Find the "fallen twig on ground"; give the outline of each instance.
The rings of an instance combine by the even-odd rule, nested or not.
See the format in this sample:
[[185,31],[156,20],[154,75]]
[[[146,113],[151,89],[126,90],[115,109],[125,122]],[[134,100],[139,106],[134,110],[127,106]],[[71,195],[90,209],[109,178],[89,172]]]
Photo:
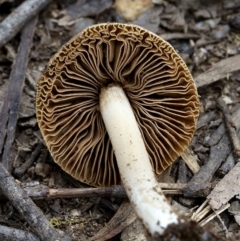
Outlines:
[[[28,195],[28,196],[34,200],[50,199],[65,198],[75,198],[94,197],[123,198],[127,197],[125,191],[122,186],[102,187],[92,188],[66,188],[52,189],[47,186],[43,185],[36,185],[38,186],[22,187],[22,188]],[[159,183],[159,185],[163,190],[164,195],[181,195],[184,191],[187,186],[187,183]],[[204,192],[206,197],[214,187],[214,184],[209,183],[205,184],[210,188]],[[6,199],[0,192],[0,199]]]
[[195,80],[196,85],[198,88],[201,87],[211,84],[217,81],[226,77],[233,72],[234,72],[240,69],[240,55],[238,55],[222,60],[214,65],[214,66],[207,71],[199,75],[194,78]]
[[40,239],[35,235],[29,232],[13,228],[0,225],[0,240],[9,241],[17,240],[20,241],[40,241]]
[[240,158],[240,142],[238,136],[237,137],[236,127],[233,121],[229,111],[227,105],[222,98],[220,98],[217,100],[217,104],[221,111],[222,111],[225,122],[225,125],[227,129],[228,133],[232,143],[235,155],[237,159]]
[[44,145],[40,142],[27,160],[19,167],[15,168],[14,172],[14,176],[15,175],[18,177],[22,176],[33,163],[37,157],[40,153]]
[[163,33],[165,34],[161,34],[160,37],[167,41],[174,39],[196,39],[200,38],[200,35],[188,33]]
[[12,172],[12,166],[13,160],[9,161],[9,154],[15,135],[16,126],[17,122],[20,103],[25,76],[26,68],[27,68],[28,58],[30,51],[36,23],[38,18],[35,18],[27,24],[22,31],[21,40],[16,58],[14,61],[9,81],[8,89],[4,98],[4,102],[1,110],[0,117],[0,154],[3,147],[4,141],[5,139],[5,143],[4,150],[2,160],[3,165],[7,168],[8,171]]
[[50,0],[26,0],[18,7],[7,17],[0,23],[0,48],[19,32],[20,29],[33,17],[48,4],[52,1]]
[[236,120],[233,119],[230,114],[227,106],[223,100],[219,98],[217,103],[219,107],[223,114],[227,131],[231,140],[235,155],[237,160],[236,161],[237,163],[230,172],[223,177],[212,191],[208,196],[207,198],[212,208],[216,210],[220,208],[225,204],[232,198],[235,196],[240,195],[240,188],[239,184],[240,176],[240,162],[237,162],[239,160],[240,154],[240,148],[239,137],[240,133],[236,133],[239,128],[238,122],[239,118]]
[[[215,210],[212,214],[208,216],[199,223],[200,226],[204,226],[205,225],[217,216],[223,212],[230,207],[230,204],[228,203],[222,206],[222,207],[217,210]],[[210,207],[209,204],[208,207]]]
[[[193,219],[199,221],[207,214],[203,211],[206,210],[207,213],[212,210],[215,212],[210,215],[208,215],[205,219],[200,222],[200,225],[204,225],[217,216],[223,224],[224,228],[227,233],[227,230],[224,224],[218,215],[225,210],[230,207],[229,200],[235,196],[240,194],[239,181],[240,177],[239,172],[240,174],[240,163],[238,162],[229,173],[225,175],[207,197],[207,201],[203,204],[201,208],[209,202],[210,206],[209,205],[203,210],[198,215],[198,209],[195,213]],[[239,138],[238,140],[237,129],[240,129],[239,125],[235,126],[234,121],[230,114],[227,106],[225,102],[220,98],[219,98],[217,102],[218,106],[222,112],[224,117],[226,128],[232,143],[235,155],[238,160],[239,157],[240,149]],[[226,141],[226,134],[220,142]],[[235,123],[237,119],[238,119],[235,114]],[[231,157],[231,155],[233,160],[233,154],[228,156]]]
[[[28,194],[28,196],[34,200],[48,199],[67,198],[73,198],[96,197],[105,197],[112,198],[110,197],[121,198],[125,198],[126,194],[124,188],[121,186],[104,187],[92,188],[66,188],[52,189],[47,186],[43,185],[37,185],[39,186],[31,187],[22,187],[24,191]],[[163,193],[165,194],[178,195],[183,193],[183,191],[187,184],[177,183],[159,183],[160,187],[163,189]],[[5,197],[0,195],[0,199],[5,199],[3,198]]]
[[[202,204],[202,205],[198,207],[198,208],[193,214],[191,217],[191,220],[198,222],[200,226],[204,226],[205,225],[210,221],[227,209],[227,208],[231,205],[227,204],[223,206],[219,209],[217,210],[213,210],[212,207],[208,204],[208,200],[205,200]],[[208,214],[209,214],[207,217],[205,216]],[[210,213],[211,212],[211,214],[208,213]],[[213,214],[212,212],[213,211]]]
[[21,188],[16,182],[9,172],[8,172],[0,162],[0,189],[3,194],[11,201],[13,205],[16,209],[28,223],[36,234],[40,237],[41,240],[46,241],[46,240],[51,241],[61,240],[62,241],[69,241],[72,239],[65,235],[61,235],[58,231],[51,227],[48,221],[42,212]]

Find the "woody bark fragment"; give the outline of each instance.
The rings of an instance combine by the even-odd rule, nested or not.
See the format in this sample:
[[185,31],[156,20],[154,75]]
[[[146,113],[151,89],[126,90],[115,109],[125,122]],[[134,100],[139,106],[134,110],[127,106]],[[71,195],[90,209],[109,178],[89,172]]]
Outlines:
[[0,47],[1,47],[17,34],[22,27],[33,17],[40,11],[48,4],[52,1],[50,0],[29,0],[25,1],[20,5],[7,17],[0,23]]
[[16,209],[28,223],[32,229],[40,238],[40,240],[45,241],[47,240],[52,241],[60,240],[63,241],[69,241],[71,240],[68,236],[58,233],[58,231],[51,227],[48,221],[42,212],[21,188],[14,179],[11,175],[4,167],[0,162],[0,191],[11,201],[13,205]]
[[207,197],[212,208],[216,210],[220,208],[221,206],[225,204],[232,198],[237,195],[240,195],[240,187],[239,183],[240,177],[240,163],[238,162],[235,166],[217,185]]
[[[5,143],[2,160],[3,165],[8,171],[12,172],[12,164],[13,160],[10,161],[9,155],[15,135],[16,126],[17,122],[20,103],[27,65],[33,37],[35,28],[37,22],[37,18],[35,18],[27,24],[22,31],[21,40],[16,57],[13,64],[9,82],[8,88],[5,95],[3,105],[0,114],[0,153],[1,153],[5,140]],[[0,31],[0,37],[1,35],[1,29]]]
[[[218,136],[218,141],[210,147],[210,155],[208,161],[200,169],[198,173],[196,173],[187,185],[187,187],[185,190],[184,195],[190,197],[202,196],[206,196],[205,190],[209,191],[209,183],[216,172],[222,163],[232,151],[232,145],[230,139],[228,135],[226,135],[226,130],[224,126],[220,126],[215,132],[220,132]],[[233,114],[232,120],[238,131],[238,138],[240,135],[240,125],[239,121],[240,115],[240,106],[238,106],[236,110]],[[215,140],[215,135],[213,132],[213,136]],[[209,144],[211,141],[209,139]]]
[[228,77],[228,75],[240,69],[240,55],[238,55],[222,60],[214,65],[214,66],[207,71],[195,77],[195,82],[197,87],[203,87],[213,83],[221,79]]
[[232,143],[235,155],[238,160],[240,157],[240,142],[238,137],[237,134],[236,130],[237,128],[232,119],[228,108],[227,105],[222,98],[219,98],[217,102],[217,104],[220,110],[222,111],[225,122],[225,125],[227,129],[228,133]]

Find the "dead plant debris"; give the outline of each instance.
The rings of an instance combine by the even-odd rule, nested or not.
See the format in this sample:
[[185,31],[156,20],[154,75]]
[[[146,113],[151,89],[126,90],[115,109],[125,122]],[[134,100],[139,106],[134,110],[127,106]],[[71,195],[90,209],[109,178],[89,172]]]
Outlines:
[[[220,1],[162,0],[143,1],[91,0],[87,1],[77,0],[28,0],[22,1],[0,0],[0,154],[2,170],[0,180],[1,193],[0,200],[0,236],[4,240],[15,240],[17,233],[19,240],[51,240],[45,238],[50,236],[64,240],[103,240],[140,241],[147,240],[144,230],[132,211],[129,204],[124,201],[125,193],[121,186],[108,189],[94,189],[76,181],[60,170],[52,160],[38,129],[35,113],[35,94],[39,77],[53,54],[74,35],[92,24],[103,22],[132,22],[150,30],[161,36],[176,49],[187,64],[196,81],[201,101],[200,115],[191,145],[172,167],[160,176],[161,185],[175,209],[186,218],[191,218],[204,227],[199,229],[200,240],[217,240],[215,234],[220,235],[222,239],[240,240],[239,140],[240,132],[240,5],[238,0],[233,1],[225,0]],[[180,240],[180,232],[171,232],[171,235],[167,234],[161,240]],[[34,215],[38,215],[39,220],[43,220],[44,227],[33,222]],[[208,234],[208,228],[215,231]],[[26,202],[31,206],[25,209]]]

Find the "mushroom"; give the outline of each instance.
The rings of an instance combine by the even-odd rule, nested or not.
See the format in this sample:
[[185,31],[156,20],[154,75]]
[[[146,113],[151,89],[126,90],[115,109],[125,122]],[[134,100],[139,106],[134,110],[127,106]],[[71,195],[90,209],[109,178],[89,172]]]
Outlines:
[[75,36],[58,51],[50,61],[46,70],[42,73],[37,90],[36,103],[37,120],[45,141],[55,162],[59,164],[63,170],[79,180],[94,186],[108,186],[122,183],[131,202],[137,214],[151,235],[160,234],[172,223],[178,224],[180,221],[163,194],[156,180],[155,174],[159,174],[175,160],[189,144],[195,130],[199,109],[199,103],[197,91],[192,77],[187,67],[171,45],[155,34],[133,24],[108,23],[91,26]]

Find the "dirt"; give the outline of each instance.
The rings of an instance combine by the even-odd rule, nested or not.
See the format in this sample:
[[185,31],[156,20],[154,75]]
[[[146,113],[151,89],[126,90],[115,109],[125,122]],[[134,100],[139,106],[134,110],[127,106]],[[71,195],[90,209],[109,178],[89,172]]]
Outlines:
[[[205,72],[222,60],[240,54],[240,5],[238,1],[230,1],[226,0],[218,1],[192,1],[188,0],[172,1],[157,0],[143,5],[144,9],[137,9],[135,13],[128,13],[125,19],[123,9],[119,10],[114,8],[114,1],[108,0],[95,0],[85,1],[63,0],[61,1],[54,1],[40,13],[37,24],[23,88],[15,138],[10,155],[14,158],[13,171],[24,163],[42,140],[36,120],[35,111],[35,94],[38,81],[41,73],[45,68],[52,55],[65,43],[78,32],[95,23],[104,22],[125,22],[130,20],[134,23],[150,30],[166,39],[175,48],[186,63],[194,77]],[[66,232],[75,240],[85,240],[93,236],[104,227],[114,215],[123,200],[115,198],[75,198],[71,199],[40,200],[35,202],[42,210],[53,226]],[[223,121],[223,117],[217,106],[216,102],[219,97],[223,97],[231,113],[239,106],[240,86],[240,70],[230,74],[226,73],[225,77],[213,84],[198,88],[201,103],[200,110],[199,125],[191,143],[191,148],[197,157],[199,166],[206,164],[209,158],[211,147],[208,142],[209,138],[214,134]],[[23,175],[14,177],[25,186],[44,184],[52,188],[87,187],[62,172],[60,168],[53,161],[45,146],[40,153]],[[12,64],[17,52],[20,39],[20,33],[0,49],[0,107],[2,107],[8,84]],[[0,223],[27,230],[30,228],[12,207],[10,201],[0,201]],[[220,214],[223,224],[216,218],[210,223],[219,233],[233,235],[240,232],[239,219],[235,220],[233,215],[227,210]],[[21,1],[11,1],[5,0],[0,2],[0,21],[6,17]],[[178,170],[182,160],[178,159],[171,170],[170,176],[176,182],[180,179]],[[192,197],[188,208],[193,208],[203,203],[203,197]],[[217,172],[212,175],[211,182],[219,182],[231,167],[224,172]],[[195,175],[186,167],[185,181],[187,182]],[[239,203],[239,193],[237,197],[233,197],[228,203]],[[171,197],[177,202],[181,202],[181,198],[186,198],[181,195]],[[120,240],[121,233],[110,240]],[[132,5],[137,8],[137,3]],[[239,217],[240,210],[236,213]],[[222,163],[226,161],[226,157]]]

